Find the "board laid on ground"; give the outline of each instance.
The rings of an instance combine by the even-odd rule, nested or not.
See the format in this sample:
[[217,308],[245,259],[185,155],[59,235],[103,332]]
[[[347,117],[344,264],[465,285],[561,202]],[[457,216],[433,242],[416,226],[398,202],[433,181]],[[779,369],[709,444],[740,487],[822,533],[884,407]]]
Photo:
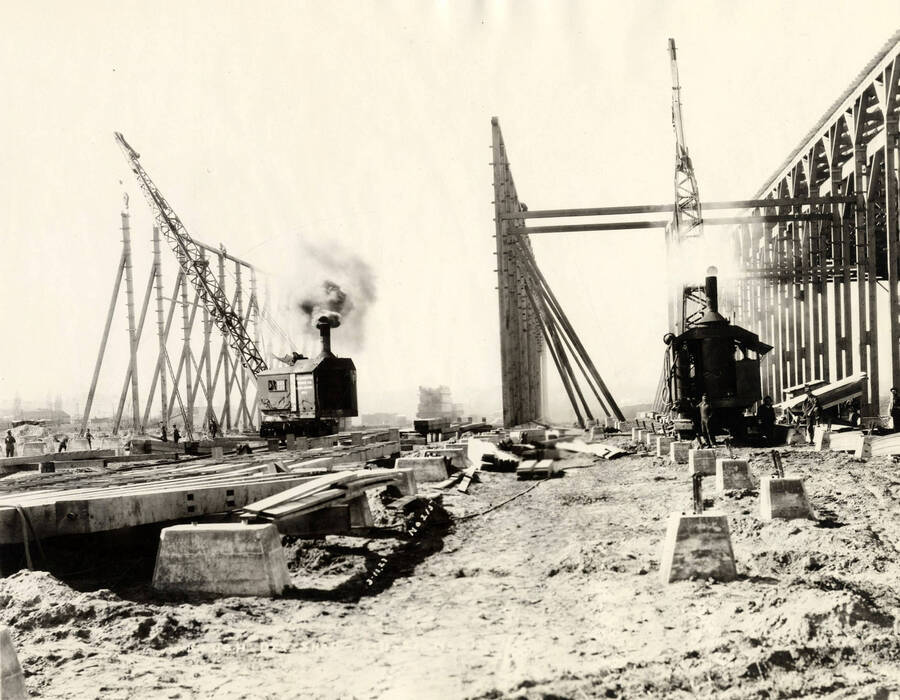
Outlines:
[[562,441],[555,444],[557,449],[597,456],[607,460],[612,459],[628,454],[627,452],[611,445],[600,443],[585,443],[581,441]]

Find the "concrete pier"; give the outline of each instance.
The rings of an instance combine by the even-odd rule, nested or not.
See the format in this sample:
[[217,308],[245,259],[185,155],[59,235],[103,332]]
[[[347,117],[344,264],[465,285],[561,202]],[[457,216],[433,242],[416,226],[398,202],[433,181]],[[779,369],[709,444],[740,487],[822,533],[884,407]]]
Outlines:
[[688,455],[689,474],[699,473],[712,476],[716,474],[716,465],[717,455],[715,449],[690,449]]
[[399,469],[408,468],[412,469],[414,475],[417,483],[434,482],[442,481],[448,478],[447,464],[444,457],[439,456],[435,457],[403,457],[396,459],[395,468]]
[[737,577],[727,517],[715,514],[687,515],[672,513],[669,518],[660,564],[663,584],[695,578],[702,579],[712,578],[718,581],[730,581]]
[[666,457],[669,455],[670,449],[673,439],[667,436],[656,436],[656,454],[660,457]]
[[688,462],[691,442],[685,441],[677,441],[677,440],[670,443],[669,448],[669,456],[671,461],[676,464],[687,464]]
[[23,673],[8,627],[0,627],[0,699],[5,700],[26,700],[28,696],[25,687]]
[[812,510],[808,501],[803,480],[798,478],[779,478],[767,476],[761,478],[760,485],[760,517],[765,520],[777,519],[808,519],[813,517]]
[[716,459],[716,490],[720,491],[740,489],[753,489],[753,484],[749,472],[749,464],[747,460],[742,460],[722,458]]
[[226,596],[279,596],[290,582],[279,532],[272,524],[251,525],[227,524],[180,525],[164,528],[160,535],[160,544],[153,579],[153,588],[165,593],[211,594]]

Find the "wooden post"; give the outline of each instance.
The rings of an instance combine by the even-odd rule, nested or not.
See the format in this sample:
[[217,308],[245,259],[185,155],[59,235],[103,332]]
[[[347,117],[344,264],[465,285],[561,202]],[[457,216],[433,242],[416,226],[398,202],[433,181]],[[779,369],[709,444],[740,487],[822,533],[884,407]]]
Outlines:
[[[231,383],[229,379],[229,350],[227,340],[223,340],[220,357],[220,362],[224,357],[223,370],[224,373],[223,378],[225,390],[222,412],[218,422],[226,432],[232,430],[230,398],[230,393]],[[225,255],[223,250],[218,253],[218,263],[219,283],[221,288],[225,290]]]
[[872,164],[869,170],[869,177],[867,189],[866,229],[867,243],[867,275],[869,318],[870,348],[870,382],[871,390],[870,403],[873,415],[877,416],[880,412],[880,395],[878,325],[877,291],[878,287],[877,272],[877,261],[878,253],[876,237],[876,225],[873,208],[874,193],[878,191],[881,175],[881,166],[883,162],[883,153],[879,151],[872,160]]
[[[128,326],[130,357],[130,364],[129,369],[131,377],[132,413],[132,432],[139,435],[142,431],[138,388],[137,365],[137,354],[138,342],[135,321],[134,306],[133,269],[131,255],[131,244],[129,218],[129,214],[127,210],[121,212],[121,216],[125,269],[126,303]],[[116,433],[117,424],[112,432]]]
[[[869,374],[868,355],[871,338],[871,330],[868,322],[867,309],[866,281],[868,250],[866,231],[865,202],[865,182],[866,150],[864,145],[860,145],[857,137],[854,152],[854,192],[857,198],[855,209],[856,241],[857,303],[859,324],[858,345],[858,364],[860,372]],[[871,415],[871,394],[870,389],[871,375],[863,384],[863,391],[860,403],[861,415]]]
[[125,265],[125,253],[124,248],[118,264],[106,321],[103,332],[90,387],[86,401],[80,431],[82,435],[87,428],[102,363],[121,284]]
[[[159,377],[160,387],[160,401],[161,421],[164,425],[168,425],[169,419],[167,397],[167,388],[166,363],[165,359],[166,353],[166,342],[168,335],[168,325],[165,321],[164,314],[164,303],[162,289],[162,275],[159,232],[158,227],[153,226],[153,259],[156,294],[156,305],[159,349],[154,381]],[[154,390],[151,386],[143,424],[147,425],[149,418],[149,409]]]
[[[183,278],[183,272],[179,269],[170,301],[168,315],[165,322],[159,348],[159,362],[154,371],[144,413],[144,425],[148,423],[152,403],[152,399],[158,380],[164,389],[167,376],[166,370],[169,365],[168,353],[166,344],[173,321],[175,309],[178,303],[176,298]],[[171,415],[170,407],[174,401],[174,393],[170,402],[164,390],[161,393],[162,404],[161,411],[161,420],[166,426]],[[160,286],[157,293],[161,295],[161,271],[160,273]],[[158,296],[158,305],[162,304],[162,297]]]
[[884,206],[888,256],[888,279],[890,326],[890,342],[892,377],[892,387],[900,387],[900,300],[898,294],[898,264],[900,260],[900,233],[898,227],[898,191],[896,178],[898,161],[898,115],[892,114],[885,119],[884,178]]
[[[193,397],[192,393],[191,350],[190,341],[194,314],[190,312],[190,305],[188,295],[188,287],[186,278],[182,278],[181,301],[184,339],[182,360],[184,367],[186,390],[188,401],[184,417],[184,427],[188,434],[193,433]],[[194,309],[196,310],[196,303]]]

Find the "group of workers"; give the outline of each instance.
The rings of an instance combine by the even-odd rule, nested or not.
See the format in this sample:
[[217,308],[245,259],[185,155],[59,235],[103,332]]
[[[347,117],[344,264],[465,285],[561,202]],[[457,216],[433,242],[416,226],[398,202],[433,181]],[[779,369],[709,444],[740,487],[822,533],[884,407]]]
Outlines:
[[[208,423],[208,433],[211,439],[215,439],[219,431],[219,425],[214,417],[210,417]],[[174,443],[178,443],[182,437],[177,424],[172,424],[172,438]],[[168,441],[168,433],[166,425],[160,421],[159,427],[160,431],[160,437],[161,441],[166,442]]]
[[[797,418],[798,424],[804,426],[808,442],[812,443],[814,439],[814,428],[822,421],[822,409],[818,398],[814,396],[810,387],[806,387],[806,397],[801,407],[801,413]],[[767,395],[758,406],[756,416],[761,438],[767,444],[771,444],[774,440],[776,416],[772,397]],[[715,443],[712,427],[713,419],[713,409],[707,394],[703,394],[700,402],[697,406],[699,417],[698,439],[701,446],[714,447]],[[900,397],[896,389],[892,389],[891,413],[895,426],[900,426]]]
[[[11,430],[7,430],[5,438],[5,457],[15,457],[16,446],[17,441]],[[62,437],[57,440],[58,444],[57,449],[58,452],[66,452],[68,447],[69,438],[66,434],[62,434]],[[88,449],[92,449],[93,435],[88,427],[83,437],[87,441]]]

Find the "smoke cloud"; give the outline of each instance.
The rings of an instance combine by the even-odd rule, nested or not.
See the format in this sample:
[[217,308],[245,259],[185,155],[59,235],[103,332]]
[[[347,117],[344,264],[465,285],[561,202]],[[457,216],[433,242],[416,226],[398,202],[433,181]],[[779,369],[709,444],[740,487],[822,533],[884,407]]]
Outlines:
[[327,316],[333,327],[340,326],[341,330],[333,339],[336,354],[345,355],[364,346],[367,314],[376,297],[376,277],[371,267],[359,256],[334,243],[322,244],[302,243],[300,253],[300,262],[297,279],[301,284],[292,287],[285,310],[292,336],[299,336],[307,353],[315,354],[319,337],[315,325],[320,317]]

